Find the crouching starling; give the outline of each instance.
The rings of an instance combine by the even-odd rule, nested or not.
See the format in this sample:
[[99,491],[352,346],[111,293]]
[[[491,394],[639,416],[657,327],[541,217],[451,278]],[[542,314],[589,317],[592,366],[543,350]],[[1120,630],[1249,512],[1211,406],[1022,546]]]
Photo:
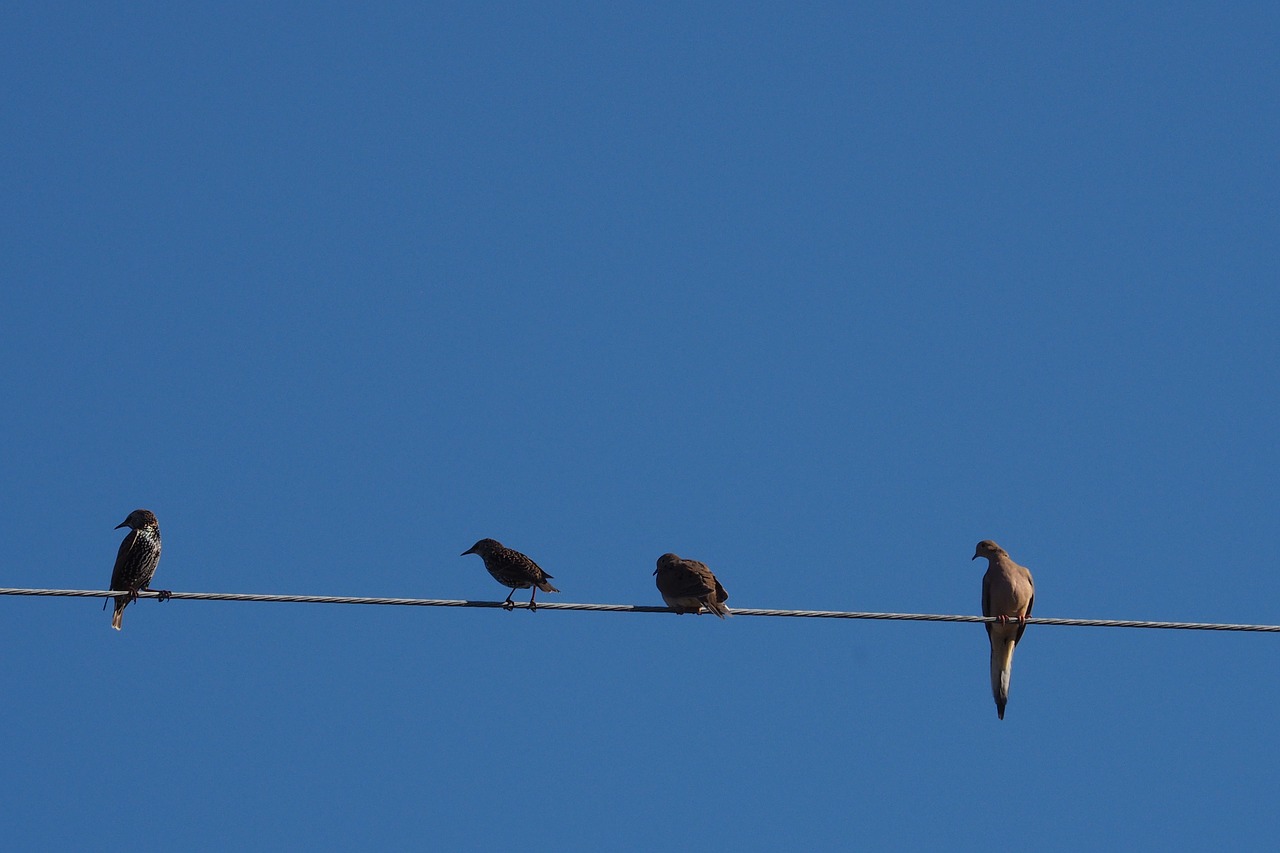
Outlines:
[[672,553],[667,553],[658,558],[655,573],[657,586],[665,603],[678,614],[689,613],[699,614],[704,609],[724,619],[731,612],[723,604],[729,596],[707,565],[695,560],[683,559]]
[[982,616],[1000,618],[997,623],[985,623],[990,645],[990,668],[991,684],[999,719],[1003,719],[1009,695],[1013,654],[1026,629],[1025,618],[1031,615],[1034,598],[1034,583],[1029,570],[1013,561],[1005,550],[989,539],[977,543],[973,559],[984,556],[989,562],[982,584]]
[[[127,591],[126,595],[114,596],[115,605],[112,623],[114,629],[121,630],[124,609],[132,601],[137,600],[139,591],[151,591],[150,583],[156,571],[161,551],[161,537],[156,516],[150,510],[138,509],[129,514],[125,521],[114,529],[128,527],[132,530],[121,543],[113,570],[110,589]],[[166,600],[170,593],[166,591],[157,591],[161,601]]]
[[475,554],[480,555],[487,570],[496,581],[512,589],[504,603],[504,609],[511,610],[515,607],[512,597],[516,589],[533,588],[529,605],[531,612],[536,610],[535,596],[538,589],[547,593],[560,592],[548,582],[552,577],[527,556],[503,545],[494,539],[486,538],[479,541],[461,555]]

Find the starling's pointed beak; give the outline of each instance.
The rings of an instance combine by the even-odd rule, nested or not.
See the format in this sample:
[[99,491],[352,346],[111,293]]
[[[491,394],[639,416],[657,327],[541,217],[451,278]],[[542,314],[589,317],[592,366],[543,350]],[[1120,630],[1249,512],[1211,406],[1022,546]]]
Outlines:
[[976,552],[971,559],[971,561],[977,559],[978,555],[979,556]]
[[128,520],[125,521],[115,527],[114,529],[120,529],[128,526]]
[[658,570],[656,568],[653,573],[654,576],[656,576]]
[[472,548],[465,551],[460,554],[460,556],[465,556],[471,554],[476,553],[474,549],[475,548]]

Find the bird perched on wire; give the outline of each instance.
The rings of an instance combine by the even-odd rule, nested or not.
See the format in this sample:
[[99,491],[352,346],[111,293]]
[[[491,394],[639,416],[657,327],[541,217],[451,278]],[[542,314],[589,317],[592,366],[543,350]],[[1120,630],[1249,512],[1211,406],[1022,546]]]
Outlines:
[[990,644],[990,669],[992,689],[999,719],[1003,719],[1009,695],[1012,661],[1015,647],[1022,637],[1026,627],[1025,619],[1031,615],[1034,601],[1034,582],[1028,569],[1014,562],[1005,550],[989,539],[977,543],[974,559],[985,556],[989,564],[982,583],[982,616],[999,618],[998,622],[985,624]]
[[[132,529],[121,543],[113,570],[110,589],[127,591],[126,595],[114,596],[115,605],[111,627],[121,631],[124,608],[132,601],[137,600],[139,591],[151,591],[150,584],[156,571],[161,551],[161,538],[157,517],[150,510],[138,509],[129,514],[125,521],[114,529],[128,527]],[[170,594],[167,590],[157,591],[160,601],[166,600]]]
[[538,589],[550,594],[560,591],[548,582],[552,577],[530,558],[524,554],[504,546],[494,539],[486,538],[479,541],[461,555],[476,554],[481,557],[487,570],[496,581],[512,589],[503,604],[504,609],[511,610],[515,607],[512,597],[517,589],[533,588],[528,608],[533,612],[538,608],[534,599]]
[[655,573],[656,585],[665,603],[678,614],[689,613],[697,614],[705,610],[723,618],[731,614],[724,604],[728,597],[727,593],[716,577],[706,565],[696,560],[683,559],[671,552],[658,557]]

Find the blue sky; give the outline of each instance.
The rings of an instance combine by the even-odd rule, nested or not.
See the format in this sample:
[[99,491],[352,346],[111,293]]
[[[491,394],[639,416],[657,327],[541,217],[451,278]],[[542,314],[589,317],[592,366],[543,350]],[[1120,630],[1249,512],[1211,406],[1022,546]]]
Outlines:
[[[982,567],[968,560],[978,539],[993,537],[1036,574],[1037,615],[1277,623],[1277,272],[1279,14],[1273,4],[1085,4],[1059,10],[1023,4],[301,4],[13,4],[0,8],[0,343],[7,586],[103,588],[130,509],[154,509],[166,542],[156,583],[175,590],[496,599],[506,594],[464,550],[485,535],[527,552],[555,577],[564,601],[657,604],[653,563],[666,550],[708,562],[740,607],[976,613]],[[0,774],[7,840],[15,849],[679,849],[1263,848],[1275,839],[1277,640],[1272,636],[1032,627],[1018,651],[1007,718],[998,723],[988,688],[985,633],[973,625],[176,602],[132,605],[119,635],[96,600],[0,599],[6,743]]]

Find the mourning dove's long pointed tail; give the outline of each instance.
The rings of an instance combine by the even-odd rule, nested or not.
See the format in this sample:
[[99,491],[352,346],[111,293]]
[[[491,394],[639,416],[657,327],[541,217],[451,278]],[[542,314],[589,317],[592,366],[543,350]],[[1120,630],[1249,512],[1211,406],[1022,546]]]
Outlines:
[[990,639],[991,643],[990,664],[992,692],[997,708],[998,718],[1003,720],[1006,706],[1008,701],[1011,677],[1012,662],[1016,641],[1013,637],[998,637],[993,633]]
[[705,603],[707,610],[722,619],[732,615],[728,608],[721,602],[717,601],[709,597]]

